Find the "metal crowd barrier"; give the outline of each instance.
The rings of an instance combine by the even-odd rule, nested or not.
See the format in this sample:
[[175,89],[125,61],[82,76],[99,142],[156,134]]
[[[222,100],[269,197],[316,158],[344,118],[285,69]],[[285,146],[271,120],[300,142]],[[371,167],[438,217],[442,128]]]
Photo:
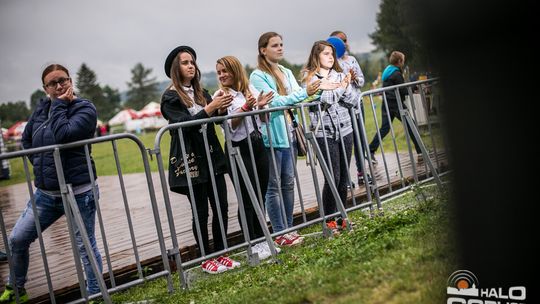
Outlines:
[[[205,252],[205,248],[200,248],[200,257],[187,261],[182,261],[180,255],[181,244],[173,237],[173,247],[168,253],[174,256],[182,288],[187,288],[189,280],[186,276],[186,269],[208,259],[245,247],[250,265],[257,265],[258,259],[251,252],[252,245],[261,241],[267,241],[275,260],[276,252],[271,238],[315,224],[320,223],[324,235],[328,236],[332,234],[326,225],[326,219],[337,215],[346,220],[348,211],[369,207],[372,213],[376,208],[382,211],[381,198],[376,178],[376,170],[371,162],[370,152],[365,160],[363,150],[360,154],[361,161],[368,164],[364,172],[367,202],[358,202],[350,174],[347,178],[353,207],[346,208],[346,203],[340,200],[336,186],[333,182],[332,166],[324,161],[323,153],[327,154],[327,159],[332,159],[328,152],[328,142],[323,146],[319,146],[312,131],[307,126],[307,112],[311,109],[321,113],[321,103],[302,103],[288,107],[279,107],[185,122],[171,124],[159,130],[151,153],[156,155],[164,200],[167,212],[169,228],[172,236],[177,236],[167,181],[160,145],[165,133],[170,132],[172,136],[177,136],[180,143],[182,156],[187,154],[183,136],[186,128],[198,128],[203,137],[208,165],[215,196],[218,206],[219,201],[215,186],[214,171],[210,157],[207,135],[207,129],[220,124],[225,137],[224,150],[232,168],[230,173],[234,188],[227,191],[235,191],[238,203],[240,221],[244,235],[244,242],[230,247],[223,229],[224,222],[219,206],[217,210],[222,234],[213,238],[222,238],[225,249],[214,253]],[[250,180],[238,148],[234,148],[231,141],[231,131],[227,120],[235,118],[249,119],[253,116],[261,115],[266,116],[273,112],[281,112],[284,116],[288,110],[296,111],[303,125],[308,146],[306,160],[307,165],[311,167],[312,181],[314,185],[319,215],[316,219],[308,220],[296,162],[293,162],[296,181],[296,190],[300,199],[294,203],[300,206],[302,222],[277,233],[270,233],[260,188],[260,182],[256,173],[254,180]],[[406,87],[410,93],[412,88],[419,88],[424,106],[425,100],[424,87],[433,85],[437,80],[427,80],[363,92],[359,99],[357,107],[363,107],[363,97],[370,98],[375,122],[377,121],[373,99],[376,94],[382,94],[386,103],[386,92]],[[414,120],[401,104],[403,102],[397,97],[404,128],[410,127],[421,146],[425,164],[433,178],[440,185],[439,175],[430,158]],[[243,208],[244,204],[252,204],[260,224],[264,231],[264,237],[254,240],[250,239],[247,230]],[[320,171],[329,182],[329,185],[339,211],[333,214],[324,214],[319,178]],[[364,140],[364,146],[368,147],[367,137],[364,118],[356,113],[353,108],[350,113],[359,120],[352,119],[353,133],[357,141]],[[201,245],[202,240],[190,175],[186,174],[196,230],[198,240]],[[276,161],[272,133],[266,128],[270,146],[266,149],[269,154],[270,170],[276,170]],[[407,132],[405,132],[415,183],[420,182],[410,145],[410,139]],[[391,132],[398,161],[402,187],[407,187],[401,166],[395,134]],[[384,154],[381,147],[389,190],[389,194],[402,192],[393,189]],[[250,201],[243,201],[240,191],[240,178],[244,182],[249,193]],[[256,171],[255,159],[251,145],[251,138],[247,135],[251,164]],[[183,165],[187,173],[189,167],[188,158],[182,157]],[[373,175],[373,184],[368,183],[367,173]],[[285,211],[282,203],[281,215],[286,223]],[[288,142],[291,146],[293,139],[289,132]],[[282,190],[279,189],[280,198],[283,203]],[[250,133],[245,124],[246,135]],[[436,148],[432,138],[433,150]],[[430,136],[432,137],[430,124],[429,128]],[[292,155],[295,160],[297,155]]]
[[[19,151],[0,155],[0,160],[22,157],[33,213],[37,214],[31,175],[28,166],[28,156],[38,153],[53,152],[54,160],[60,188],[74,260],[81,294],[81,298],[73,303],[86,302],[93,299],[100,298],[107,303],[111,303],[110,294],[153,279],[165,276],[167,279],[169,292],[172,292],[172,281],[160,219],[148,159],[144,145],[134,134],[118,134],[59,145],[55,145]],[[114,270],[112,264],[106,234],[106,229],[114,229],[114,227],[105,227],[102,216],[95,178],[92,171],[89,146],[96,143],[111,142],[123,200],[123,206],[128,224],[131,243],[137,269],[137,277],[120,285],[116,283]],[[122,139],[127,139],[135,142],[141,153],[150,199],[150,206],[152,210],[157,233],[156,237],[158,241],[161,253],[161,260],[163,271],[148,275],[144,273],[139,256],[139,252],[131,218],[116,142]],[[109,287],[105,281],[98,271],[96,258],[93,252],[70,184],[66,184],[61,157],[61,150],[84,146],[88,171],[90,175],[96,206],[96,211],[104,250],[103,254],[108,265]],[[96,275],[101,292],[93,295],[87,294],[82,266],[75,238],[75,233],[78,229],[80,232],[85,249],[90,259],[91,267]],[[50,303],[56,303],[51,273],[38,217],[34,217],[49,293]],[[9,264],[10,276],[14,279],[10,248],[2,210],[0,214],[0,226]],[[15,295],[19,303],[19,294]],[[110,205],[116,202],[105,202]]]
[[[167,256],[172,256],[176,264],[181,290],[189,287],[186,269],[205,260],[240,249],[246,248],[249,265],[256,265],[260,262],[258,256],[252,252],[252,246],[259,242],[267,241],[274,261],[277,254],[272,238],[287,233],[316,224],[321,224],[323,235],[329,236],[333,234],[326,224],[327,218],[337,216],[346,219],[350,211],[368,207],[372,216],[376,210],[382,211],[382,200],[402,192],[412,186],[407,181],[394,130],[391,124],[391,136],[398,165],[400,189],[396,189],[392,180],[382,142],[380,146],[384,169],[384,178],[377,180],[376,166],[372,163],[369,151],[358,151],[360,160],[364,166],[365,201],[360,201],[359,191],[361,186],[355,187],[351,175],[346,176],[352,207],[340,199],[337,187],[333,181],[332,166],[324,159],[332,160],[326,139],[322,147],[317,141],[313,132],[308,126],[308,112],[313,111],[322,114],[321,102],[299,104],[289,107],[279,107],[205,119],[171,124],[160,129],[156,135],[153,149],[148,152],[156,155],[157,164],[171,238],[172,248],[166,249],[147,157],[144,146],[136,136],[128,134],[113,135],[69,144],[39,148],[0,155],[0,160],[23,156],[29,190],[32,199],[32,191],[26,158],[29,154],[54,150],[57,170],[61,184],[65,210],[69,210],[68,222],[82,297],[79,302],[97,297],[87,295],[84,289],[84,280],[74,241],[73,227],[80,227],[82,222],[69,185],[64,184],[59,150],[85,145],[87,160],[90,169],[88,145],[111,140],[119,176],[137,267],[138,279],[120,286],[116,286],[105,239],[105,229],[98,206],[98,215],[110,278],[111,288],[107,289],[104,280],[100,278],[101,295],[105,301],[110,301],[109,292],[117,291],[156,277],[166,276],[170,292],[173,288]],[[217,210],[221,234],[213,239],[221,238],[225,248],[217,252],[206,252],[204,248],[200,248],[200,257],[187,261],[182,261],[180,253],[182,246],[177,237],[177,226],[175,222],[165,167],[162,160],[161,142],[167,132],[179,139],[183,164],[186,174],[196,235],[199,244],[203,244],[200,225],[195,204],[193,185],[191,179],[183,134],[186,128],[198,128],[203,137],[210,178],[216,202],[219,206],[214,170],[210,155],[207,130],[221,124],[225,139],[225,152],[231,168],[230,175],[234,189],[227,189],[236,193],[244,242],[231,246],[224,228],[226,224],[218,206]],[[255,180],[250,179],[239,148],[232,145],[231,132],[227,119],[239,118],[250,119],[255,115],[267,116],[272,112],[285,114],[290,110],[295,111],[304,129],[307,146],[306,164],[309,168],[316,198],[318,216],[311,211],[309,219],[296,161],[293,163],[295,174],[295,184],[299,199],[295,204],[300,210],[300,222],[277,233],[270,233],[260,183],[256,173],[257,168],[249,134],[248,138],[249,159],[255,172]],[[439,176],[441,172],[440,151],[446,149],[437,146],[432,132],[435,127],[428,118],[428,131],[432,147],[431,154],[424,144],[414,117],[415,103],[410,104],[414,115],[404,108],[398,89],[406,88],[412,101],[413,89],[419,90],[422,108],[427,106],[425,88],[436,86],[437,78],[363,92],[357,102],[356,108],[351,108],[353,135],[358,143],[363,142],[363,147],[369,147],[364,115],[372,114],[380,141],[379,125],[374,100],[378,96],[382,96],[382,102],[386,103],[386,92],[395,91],[406,140],[409,160],[412,167],[413,183],[419,183],[433,179],[442,187]],[[159,243],[164,271],[150,276],[143,275],[137,252],[122,175],[115,141],[122,138],[134,140],[141,151]],[[245,204],[251,204],[264,234],[262,238],[250,239],[244,208]],[[329,186],[336,203],[338,211],[332,214],[324,214],[320,173],[329,181]],[[412,134],[420,145],[426,171],[425,176],[419,176],[407,128],[411,129]],[[54,304],[54,295],[42,238],[39,232],[39,238],[51,299]],[[271,132],[266,128],[270,146],[266,150],[269,154],[270,170],[276,170],[275,149]],[[241,179],[249,194],[249,201],[244,201],[241,194]],[[7,236],[2,217],[0,212],[0,224],[4,241],[7,245]],[[370,100],[369,114],[357,110],[365,108],[364,100]],[[288,131],[288,145],[293,144],[293,139]],[[368,183],[368,173],[373,177],[373,183]],[[282,207],[281,214],[286,224],[285,211]],[[384,195],[379,194],[382,188],[389,191]],[[296,159],[295,151],[291,149],[292,157]],[[280,200],[284,201],[279,188]],[[347,220],[347,229],[352,228]],[[362,145],[358,145],[357,149],[362,149]]]

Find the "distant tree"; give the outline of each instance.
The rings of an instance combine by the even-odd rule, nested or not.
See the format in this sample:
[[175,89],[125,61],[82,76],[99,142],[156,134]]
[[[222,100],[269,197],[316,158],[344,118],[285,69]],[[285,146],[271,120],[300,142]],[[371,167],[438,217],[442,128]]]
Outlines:
[[416,70],[425,68],[428,64],[427,53],[423,44],[421,23],[415,12],[415,1],[411,0],[382,0],[380,4],[380,10],[377,14],[377,26],[375,32],[369,35],[374,44],[388,55],[391,51],[398,50],[402,52],[406,55],[406,64],[412,67]]
[[108,120],[114,116],[121,106],[121,97],[119,91],[110,87],[107,84],[103,89],[103,95],[105,102],[102,109],[100,116],[99,114],[100,119]]
[[35,91],[34,91],[31,96],[30,99],[30,110],[33,111],[35,110],[38,103],[41,99],[46,97],[47,96],[46,94],[43,90],[39,89]]
[[2,126],[8,128],[16,122],[19,121],[27,120],[31,113],[25,101],[18,101],[16,102],[11,102],[0,104],[0,119]]
[[97,82],[97,78],[96,73],[92,70],[84,63],[83,63],[77,73],[77,79],[76,83],[77,91],[77,95],[81,97],[89,100],[95,105],[98,115],[98,119],[104,119],[110,115],[111,108],[108,103],[104,95],[103,89],[101,87]]
[[152,72],[152,68],[145,68],[141,63],[137,63],[131,71],[132,75],[131,80],[132,81],[127,83],[128,87],[126,106],[139,110],[147,104],[148,102],[159,99],[159,94],[158,83],[155,78],[149,78]]

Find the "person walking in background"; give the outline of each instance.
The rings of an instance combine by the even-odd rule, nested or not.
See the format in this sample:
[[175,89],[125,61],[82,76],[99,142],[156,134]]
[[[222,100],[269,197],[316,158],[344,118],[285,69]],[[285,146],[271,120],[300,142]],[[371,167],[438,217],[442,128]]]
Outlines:
[[[338,62],[343,71],[344,74],[351,74],[351,85],[357,96],[360,96],[362,86],[364,86],[365,81],[363,73],[355,57],[350,54],[350,49],[347,36],[343,31],[335,31],[330,34],[330,38],[326,39],[333,45],[336,50],[336,54],[338,58]],[[367,150],[364,142],[365,142],[362,131],[360,133],[360,144],[357,140],[357,136],[353,136],[355,161],[357,169],[357,176],[358,184],[364,184],[364,163],[361,161],[360,152],[365,154]],[[352,119],[356,119],[359,127],[360,125],[360,115],[364,118],[363,100],[360,100],[360,104],[356,106],[357,99],[355,102],[355,117],[351,117]],[[371,176],[367,173],[368,182],[372,183]],[[339,38],[344,44],[344,51],[340,41],[335,38]],[[365,118],[361,120],[365,122]]]
[[[313,130],[318,144],[321,149],[325,163],[332,168],[333,178],[330,182],[325,176],[322,198],[325,216],[337,212],[337,204],[329,186],[329,182],[335,183],[341,202],[346,203],[349,167],[353,144],[353,128],[349,109],[353,107],[358,93],[351,84],[351,74],[344,74],[336,59],[336,51],[332,44],[326,41],[316,41],[313,46],[306,65],[303,71],[305,76],[301,82],[305,85],[317,79],[321,79],[336,84],[334,89],[320,90],[314,98],[322,103],[322,111],[315,108],[310,109],[311,130]],[[346,227],[346,222],[339,218],[328,218],[326,222],[327,227],[335,233]],[[327,143],[328,151],[325,149]]]
[[[261,193],[263,200],[266,195],[269,174],[268,158],[259,128],[258,117],[249,116],[228,120],[232,145],[234,147],[239,147],[241,156],[254,190],[256,185],[256,178],[258,179]],[[233,99],[231,104],[228,108],[228,114],[248,112],[254,109],[263,109],[273,98],[273,91],[259,93],[254,87],[250,85],[245,71],[239,60],[231,55],[217,59],[216,68],[220,89],[213,95],[226,94],[231,95]],[[246,220],[246,224],[250,240],[261,238],[264,234],[254,209],[254,204],[261,204],[265,202],[252,201],[247,190],[244,180],[240,175],[240,188]],[[258,254],[260,259],[265,259],[271,256],[271,252],[267,243],[263,241],[252,247],[253,252]],[[250,137],[254,160],[257,167],[253,168],[248,139]],[[229,170],[237,170],[231,166]]]
[[[270,113],[269,117],[265,123],[261,125],[262,136],[270,164],[268,185],[265,202],[267,211],[272,225],[273,232],[278,232],[293,226],[294,191],[294,163],[296,159],[296,139],[293,128],[291,116],[286,117],[282,111]],[[291,71],[279,64],[283,57],[283,43],[282,36],[274,32],[267,32],[260,36],[258,43],[258,67],[250,74],[250,82],[257,91],[264,92],[273,92],[274,96],[268,107],[290,106],[303,101],[319,89],[321,81],[317,80],[308,84],[306,89],[301,88],[298,84]],[[292,246],[301,243],[303,239],[295,232],[280,235],[274,240],[278,246]],[[271,153],[270,139],[272,143],[275,159],[275,168]],[[279,191],[280,186],[283,199],[281,202]],[[285,219],[282,215],[282,207],[285,211]],[[293,139],[289,145],[289,138]],[[267,134],[271,132],[271,138]]]
[[[384,70],[382,75],[383,87],[387,87],[401,84],[405,82],[402,73],[405,62],[405,55],[401,52],[397,51],[393,51],[389,58],[389,64]],[[396,118],[401,121],[401,116],[399,112],[395,90],[385,91],[388,108],[386,106],[383,101],[382,108],[382,124],[379,131],[382,141],[390,130],[390,125],[393,121]],[[419,145],[410,128],[407,127],[407,131],[415,147],[417,154],[417,160],[422,162],[422,154]],[[376,133],[369,146],[372,159],[375,159],[375,154],[380,144],[380,142]],[[408,93],[406,88],[400,88],[399,91],[401,102],[405,110],[405,97]],[[389,119],[387,113],[388,113],[390,117]]]
[[[177,131],[171,131],[170,159],[169,164],[169,186],[171,191],[186,195],[191,204],[195,206],[199,225],[197,227],[193,208],[192,229],[197,245],[207,254],[212,252],[209,246],[208,221],[208,202],[212,208],[212,232],[214,244],[214,251],[222,251],[225,247],[222,238],[222,233],[227,237],[228,212],[227,192],[224,175],[227,171],[225,156],[216,134],[213,122],[207,126],[207,134],[213,172],[209,170],[203,135],[201,131],[201,125],[183,128],[183,137],[186,151],[182,152]],[[161,104],[161,111],[164,117],[170,124],[207,118],[226,112],[233,99],[231,95],[219,94],[212,99],[206,90],[201,87],[200,81],[201,73],[196,63],[196,53],[190,46],[179,46],[171,51],[165,62],[165,73],[173,81],[162,95]],[[221,256],[216,259],[209,259],[203,262],[201,266],[202,270],[211,274],[216,274],[241,265],[226,256]],[[190,174],[194,197],[194,203],[189,191],[186,171]],[[218,197],[215,197],[210,174],[214,174]],[[218,207],[221,213],[224,227],[223,233],[220,227],[218,213]],[[184,168],[184,157],[188,157],[189,168]],[[196,229],[200,229],[202,240],[201,245]]]
[[[73,91],[73,84],[67,69],[60,64],[51,64],[45,68],[42,74],[43,87],[48,96],[40,101],[29,119],[22,136],[23,149],[29,149],[93,138],[97,121],[96,109],[92,103],[75,95]],[[34,154],[29,157],[34,169],[36,191],[34,197],[38,215],[34,213],[30,200],[15,225],[9,238],[9,242],[15,277],[9,277],[4,291],[0,298],[0,303],[11,303],[15,301],[15,288],[17,288],[21,303],[29,300],[24,287],[26,282],[29,263],[29,246],[38,237],[34,219],[37,215],[43,232],[65,213],[52,151]],[[75,231],[76,241],[86,276],[88,294],[100,293],[97,276],[101,276],[102,268],[101,256],[95,240],[95,222],[96,204],[86,160],[84,146],[63,150],[61,157],[66,183],[73,185],[73,192],[85,226],[97,263],[99,273],[94,273],[90,265],[90,260],[83,244],[79,229]],[[94,161],[91,159],[93,175],[96,176]],[[99,189],[94,192],[99,196]]]

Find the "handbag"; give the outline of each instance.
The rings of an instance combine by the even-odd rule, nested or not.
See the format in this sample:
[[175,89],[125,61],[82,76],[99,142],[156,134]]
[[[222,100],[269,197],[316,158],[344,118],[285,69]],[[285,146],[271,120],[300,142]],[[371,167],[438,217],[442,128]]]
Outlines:
[[303,126],[297,122],[291,110],[287,110],[291,118],[295,133],[296,136],[297,156],[306,156],[307,154],[307,145]]

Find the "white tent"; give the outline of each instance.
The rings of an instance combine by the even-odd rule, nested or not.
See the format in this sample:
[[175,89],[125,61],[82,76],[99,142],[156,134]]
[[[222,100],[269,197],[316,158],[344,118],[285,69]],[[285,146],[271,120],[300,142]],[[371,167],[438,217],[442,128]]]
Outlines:
[[146,105],[139,111],[137,112],[140,118],[141,117],[147,117],[162,116],[160,109],[160,104],[156,102],[151,102]]
[[132,120],[140,118],[139,117],[139,115],[135,110],[127,108],[119,112],[113,117],[109,120],[108,124],[112,126],[116,125],[120,125]]

